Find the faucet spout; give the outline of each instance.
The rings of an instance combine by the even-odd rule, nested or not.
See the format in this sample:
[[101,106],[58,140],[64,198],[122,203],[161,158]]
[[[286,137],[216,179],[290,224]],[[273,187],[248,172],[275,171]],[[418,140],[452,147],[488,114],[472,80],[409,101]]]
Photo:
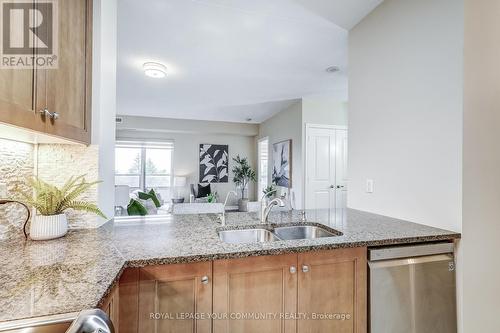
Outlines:
[[265,223],[264,224],[268,223],[268,217],[271,211],[274,206],[285,207],[285,205],[284,201],[280,198],[276,198],[272,200],[271,200],[267,206],[264,206],[264,203],[261,210],[261,223]]

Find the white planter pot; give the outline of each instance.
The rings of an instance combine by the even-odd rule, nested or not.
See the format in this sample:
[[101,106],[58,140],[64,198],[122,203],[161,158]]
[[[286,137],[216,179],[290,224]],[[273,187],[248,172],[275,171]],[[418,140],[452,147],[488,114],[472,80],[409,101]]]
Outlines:
[[45,216],[43,215],[37,215],[33,217],[30,227],[30,238],[33,240],[46,240],[58,238],[63,236],[68,232],[68,227],[67,218],[65,214],[60,214],[58,215]]
[[245,198],[246,199],[239,199],[238,204],[239,208],[239,212],[247,212],[248,210],[248,205],[249,199]]

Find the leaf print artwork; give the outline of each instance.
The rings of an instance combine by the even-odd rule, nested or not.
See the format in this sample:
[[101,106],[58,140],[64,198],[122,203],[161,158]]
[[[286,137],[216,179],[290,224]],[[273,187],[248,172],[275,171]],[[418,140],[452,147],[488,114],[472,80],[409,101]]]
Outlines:
[[272,184],[283,187],[290,188],[291,186],[291,140],[286,140],[273,144],[272,159],[273,166],[272,175]]
[[228,145],[200,144],[199,157],[200,155],[199,176],[200,183],[227,183],[229,179],[228,168]]

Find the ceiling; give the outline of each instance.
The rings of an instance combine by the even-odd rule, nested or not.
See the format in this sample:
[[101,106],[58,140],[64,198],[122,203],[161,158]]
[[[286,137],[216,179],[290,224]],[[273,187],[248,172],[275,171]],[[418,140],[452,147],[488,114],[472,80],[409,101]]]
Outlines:
[[[261,122],[290,105],[295,99],[312,94],[325,93],[334,94],[344,101],[347,97],[347,31],[378,5],[383,0],[151,0],[144,1],[130,0],[120,0],[118,10],[118,28],[117,113],[124,115],[245,122],[248,117],[254,122]],[[142,63],[154,60],[167,66],[168,76],[160,80],[146,77],[142,70]],[[328,66],[339,66],[341,71],[333,74],[324,71]]]

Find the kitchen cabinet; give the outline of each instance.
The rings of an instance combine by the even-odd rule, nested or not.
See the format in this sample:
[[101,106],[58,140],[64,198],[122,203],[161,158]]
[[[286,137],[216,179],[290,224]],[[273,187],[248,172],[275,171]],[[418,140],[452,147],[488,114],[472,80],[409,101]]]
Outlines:
[[43,133],[86,144],[90,144],[91,116],[91,83],[92,61],[92,0],[58,1],[58,68],[49,68],[0,70],[0,122],[10,125]]
[[366,248],[352,248],[284,255],[260,256],[195,263],[150,266],[126,269],[119,281],[120,333],[154,332],[241,333],[266,332],[300,333],[317,332],[366,333],[366,304],[367,275]]
[[[296,268],[298,256],[291,254],[274,256],[251,257],[242,259],[222,260],[214,262],[214,273],[213,290],[214,300],[213,305],[214,313],[221,316],[214,319],[214,333],[261,332],[295,332],[296,322],[292,317],[286,318],[279,314],[292,314],[296,312],[297,299],[296,295],[297,275]],[[268,316],[255,319],[242,317],[255,314]]]
[[299,270],[298,281],[298,313],[305,313],[308,319],[298,321],[297,333],[322,332],[353,333],[366,332],[367,328],[366,318],[367,308],[366,302],[367,296],[367,275],[366,248],[355,248],[353,249],[342,249],[326,251],[302,253],[298,255],[298,266]]
[[355,248],[293,254],[214,261],[213,301],[214,312],[226,315],[266,315],[275,317],[253,320],[242,320],[236,317],[214,321],[214,333],[225,332],[297,332],[301,333],[314,332],[366,333],[366,248]]
[[203,262],[201,263],[179,264],[156,266],[148,266],[140,269],[139,274],[138,297],[138,332],[152,332],[177,333],[188,332],[207,333],[211,332],[212,288],[212,262]]
[[127,268],[123,273],[119,281],[119,297],[121,301],[119,304],[119,324],[118,326],[120,333],[138,333],[138,316],[139,282],[140,268]]
[[43,132],[45,129],[45,125],[40,117],[35,111],[35,98],[34,75],[34,71],[29,69],[0,69],[0,122],[5,123],[35,131]]
[[115,333],[119,333],[119,314],[120,310],[119,303],[119,286],[116,284],[110,292],[106,297],[103,303],[100,308],[108,315],[115,328]]

